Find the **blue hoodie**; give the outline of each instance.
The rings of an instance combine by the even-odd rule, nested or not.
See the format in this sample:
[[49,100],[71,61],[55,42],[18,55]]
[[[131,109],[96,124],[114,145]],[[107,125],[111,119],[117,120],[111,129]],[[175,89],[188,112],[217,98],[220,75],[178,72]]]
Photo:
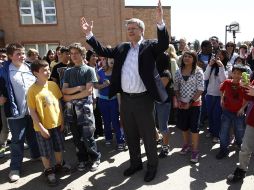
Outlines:
[[[19,112],[17,103],[14,92],[11,82],[9,72],[9,67],[11,63],[10,61],[7,61],[3,63],[3,67],[0,68],[0,78],[2,78],[3,79],[5,84],[3,86],[1,83],[0,88],[0,93],[2,90],[4,96],[6,96],[7,100],[8,101],[4,104],[4,108],[6,116],[7,117],[13,117],[15,118],[20,116],[20,112]],[[30,68],[30,65],[26,63],[25,64]]]

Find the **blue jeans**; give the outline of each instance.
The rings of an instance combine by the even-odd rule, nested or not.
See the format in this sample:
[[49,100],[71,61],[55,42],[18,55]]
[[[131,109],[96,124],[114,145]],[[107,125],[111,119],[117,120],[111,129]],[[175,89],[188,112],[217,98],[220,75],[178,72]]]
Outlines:
[[209,125],[209,132],[211,133],[213,137],[219,137],[220,130],[221,126],[221,114],[222,110],[221,108],[220,101],[221,97],[220,96],[216,96],[208,95],[207,93],[206,98],[206,104],[208,117]]
[[162,134],[167,134],[168,132],[168,122],[170,114],[171,104],[170,102],[162,103],[157,103],[156,101],[155,106],[155,110],[157,115],[158,121],[159,129]]
[[25,137],[27,140],[27,144],[29,145],[31,157],[36,158],[40,157],[39,149],[37,144],[35,132],[33,128],[33,123],[31,117],[27,114],[24,118],[18,119],[10,119],[8,120],[10,131],[12,136],[11,143],[11,156],[10,169],[13,170],[20,170],[24,154],[24,147]]
[[116,136],[117,143],[120,144],[124,143],[123,135],[120,129],[119,115],[118,104],[117,99],[107,100],[99,98],[98,104],[101,112],[104,124],[104,129],[105,139],[108,140],[112,140],[113,136],[112,135],[111,123],[114,129]]
[[230,128],[232,127],[234,128],[234,132],[235,138],[237,145],[241,145],[242,144],[242,140],[245,130],[245,117],[243,116],[237,116],[237,113],[234,113],[227,110],[223,110],[221,118],[221,122],[220,141],[220,149],[223,151],[227,151],[230,141]]
[[207,79],[205,82],[205,89],[202,95],[201,99],[202,103],[201,107],[200,122],[200,127],[203,127],[204,125],[204,123],[207,118],[207,110],[205,97],[207,92],[207,86],[209,81]]

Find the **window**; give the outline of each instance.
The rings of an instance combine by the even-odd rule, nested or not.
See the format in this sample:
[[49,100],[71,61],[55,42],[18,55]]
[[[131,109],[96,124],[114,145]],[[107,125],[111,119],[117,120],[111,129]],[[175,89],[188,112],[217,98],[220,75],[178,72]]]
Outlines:
[[41,58],[42,58],[46,55],[47,51],[51,49],[55,50],[58,45],[59,47],[59,44],[57,43],[52,43],[44,44],[46,43],[41,43],[39,44],[24,44],[25,49],[26,53],[30,48],[37,49]]
[[23,24],[55,24],[57,23],[56,19],[56,15],[55,0],[19,0],[19,7],[21,22]]

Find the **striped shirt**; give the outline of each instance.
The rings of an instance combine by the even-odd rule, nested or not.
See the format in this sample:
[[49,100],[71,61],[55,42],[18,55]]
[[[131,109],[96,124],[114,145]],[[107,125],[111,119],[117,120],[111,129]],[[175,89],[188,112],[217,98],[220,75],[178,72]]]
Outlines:
[[144,92],[146,91],[146,87],[145,87],[143,82],[139,74],[139,65],[138,61],[139,51],[139,47],[143,39],[142,37],[141,39],[133,48],[132,44],[130,49],[131,50],[129,50],[123,66],[122,68],[121,75],[121,85],[124,92],[129,93],[139,93]]

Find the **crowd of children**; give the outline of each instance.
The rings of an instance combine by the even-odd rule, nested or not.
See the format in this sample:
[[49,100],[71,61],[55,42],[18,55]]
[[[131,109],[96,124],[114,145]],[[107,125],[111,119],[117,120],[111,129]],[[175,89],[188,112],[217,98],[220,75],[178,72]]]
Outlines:
[[[74,43],[67,47],[62,46],[56,51],[50,50],[43,60],[38,59],[38,50],[29,50],[29,59],[26,59],[24,47],[18,43],[13,43],[0,50],[1,61],[0,66],[0,99],[1,111],[0,156],[3,158],[9,129],[11,134],[11,157],[9,178],[11,182],[19,180],[24,151],[25,138],[29,148],[32,160],[40,158],[44,167],[44,172],[49,185],[57,185],[56,173],[63,170],[70,171],[70,166],[63,160],[64,142],[64,130],[71,130],[73,141],[77,151],[78,170],[82,171],[88,168],[92,171],[96,171],[100,163],[101,153],[98,151],[94,134],[97,129],[97,135],[105,135],[105,144],[109,146],[113,143],[112,126],[114,131],[117,147],[120,151],[125,149],[125,141],[120,119],[119,94],[109,99],[108,89],[115,60],[102,57],[98,58],[95,52],[91,50],[87,51],[78,43]],[[206,48],[198,52],[190,51],[185,47],[180,56],[171,58],[166,51],[161,58],[157,60],[157,69],[169,97],[164,103],[156,102],[155,111],[160,131],[163,135],[162,148],[159,157],[163,158],[167,157],[170,150],[169,145],[169,136],[168,125],[170,112],[176,112],[176,126],[182,131],[183,139],[183,144],[180,154],[186,154],[191,151],[191,162],[195,163],[199,162],[199,133],[202,117],[207,118],[208,122],[208,137],[212,136],[214,144],[220,142],[220,149],[215,158],[220,159],[227,157],[229,153],[228,148],[233,136],[236,146],[240,149],[239,156],[240,165],[236,169],[233,174],[229,175],[228,180],[234,182],[241,180],[245,177],[253,147],[254,125],[253,119],[254,83],[242,83],[242,73],[249,73],[251,82],[253,64],[246,59],[254,53],[253,48],[244,56],[231,51],[232,43],[226,44],[225,49],[212,49],[212,40],[219,41],[215,37],[202,43]],[[104,132],[102,128],[101,117],[103,120]],[[175,93],[170,93],[173,86]],[[52,164],[52,156],[56,161]],[[172,102],[175,96],[177,102]],[[169,49],[175,48],[170,44]],[[205,109],[200,108],[205,104]]]

